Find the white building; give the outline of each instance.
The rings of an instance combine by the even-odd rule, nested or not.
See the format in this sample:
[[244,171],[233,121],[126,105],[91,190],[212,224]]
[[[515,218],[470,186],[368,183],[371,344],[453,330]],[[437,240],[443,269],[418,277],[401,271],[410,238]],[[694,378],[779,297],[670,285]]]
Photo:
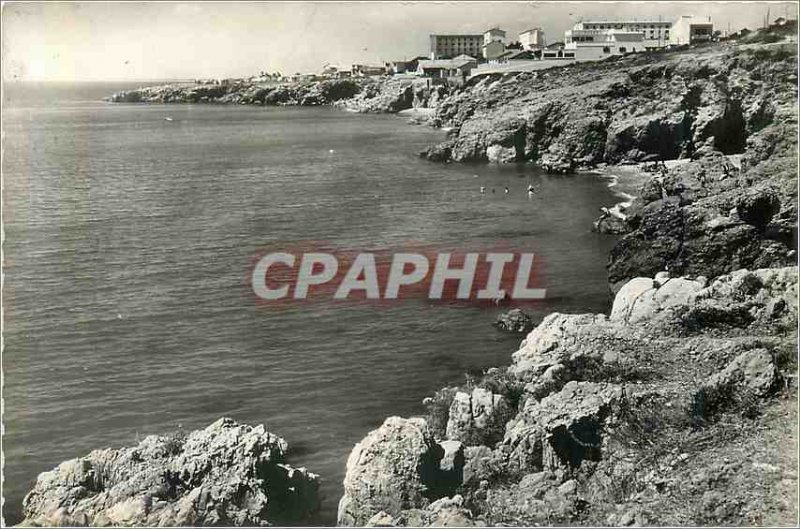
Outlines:
[[611,56],[645,51],[647,47],[642,33],[635,31],[629,31],[614,29],[573,29],[565,32],[564,58],[568,55],[579,60],[596,60]]
[[668,44],[675,45],[694,44],[700,42],[706,42],[711,40],[713,35],[713,24],[710,16],[706,17],[683,16],[673,23]]
[[493,28],[484,32],[483,36],[482,57],[488,60],[494,60],[496,59],[505,52],[505,42],[506,32],[498,28]]
[[[572,31],[608,31],[612,30],[629,33],[640,33],[642,37],[639,51],[663,48],[670,43],[670,35],[673,24],[671,20],[665,20],[661,17],[651,18],[640,17],[634,18],[621,18],[603,17],[583,20],[575,24]],[[592,36],[587,34],[579,36]]]
[[519,33],[518,39],[524,50],[534,50],[544,48],[546,44],[544,32],[541,27],[535,27]]
[[486,45],[492,42],[498,42],[505,43],[506,33],[505,31],[495,27],[495,28],[490,29],[483,33],[483,44]]

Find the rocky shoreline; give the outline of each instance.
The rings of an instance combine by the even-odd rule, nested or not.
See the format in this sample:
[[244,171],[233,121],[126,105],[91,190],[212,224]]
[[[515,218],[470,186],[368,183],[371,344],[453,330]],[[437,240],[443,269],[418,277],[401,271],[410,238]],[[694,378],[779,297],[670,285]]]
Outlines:
[[[791,394],[796,391],[797,267],[736,271],[711,281],[705,278],[640,277],[626,284],[617,295],[610,314],[550,314],[522,341],[508,368],[490,370],[464,387],[443,389],[426,401],[430,411],[426,419],[392,417],[358,444],[349,458],[338,520],[340,525],[396,526],[551,525],[683,525],[789,523],[798,515],[791,494],[798,482],[790,452],[795,444],[796,407]],[[763,432],[782,433],[765,441]]]
[[[114,95],[112,101],[129,102],[334,105],[351,111],[373,112],[435,107],[432,123],[451,130],[448,140],[422,153],[433,162],[532,163],[555,173],[615,164],[685,160],[684,164],[650,165],[650,176],[614,228],[621,236],[609,258],[609,285],[615,296],[610,314],[550,314],[525,336],[508,367],[493,368],[457,387],[444,388],[424,401],[429,413],[423,418],[391,417],[357,444],[349,457],[337,523],[360,526],[613,525],[790,525],[798,521],[796,431],[798,287],[797,253],[797,62],[796,41],[763,43],[754,40],[529,73],[487,77],[454,94],[400,84],[312,84],[301,88],[244,86],[215,93],[193,88],[159,87]],[[129,449],[96,451],[41,475],[24,501],[25,525],[180,525],[301,523],[317,508],[316,475],[286,465],[286,442],[262,430],[223,420],[180,441],[154,436]],[[528,330],[529,322],[517,314],[498,323],[509,330]]]
[[[443,101],[436,109],[434,124],[450,129],[450,138],[420,154],[438,162],[533,163],[552,173],[634,163],[651,173],[623,215],[603,214],[595,229],[623,234],[609,257],[609,286],[616,294],[610,314],[550,314],[525,337],[507,368],[491,368],[462,386],[445,388],[425,400],[426,418],[390,418],[355,447],[348,462],[338,520],[340,525],[394,526],[673,525],[790,525],[797,522],[797,406],[797,87],[796,41],[759,43],[759,33],[750,41],[522,74],[488,77]],[[500,320],[503,328],[513,328],[520,316]]]
[[349,79],[336,79],[296,83],[266,84],[242,80],[227,82],[223,84],[201,83],[170,84],[145,87],[113,94],[105,99],[112,103],[212,104],[229,104],[267,106],[317,106],[330,105],[350,111],[366,113],[395,113],[410,109],[434,108],[449,92],[445,86],[428,86],[427,80],[397,79],[389,77],[358,77]]

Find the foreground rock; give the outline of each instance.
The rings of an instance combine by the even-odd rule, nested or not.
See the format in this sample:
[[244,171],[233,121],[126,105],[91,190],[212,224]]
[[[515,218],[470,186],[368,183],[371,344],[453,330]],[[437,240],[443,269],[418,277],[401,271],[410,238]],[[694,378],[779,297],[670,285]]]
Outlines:
[[[624,285],[616,296],[610,314],[550,314],[525,338],[507,370],[492,369],[466,388],[442,390],[432,401],[448,399],[430,408],[447,416],[424,419],[389,419],[354,449],[349,461],[338,523],[375,526],[502,525],[621,525],[662,523],[671,525],[756,523],[794,520],[798,506],[776,503],[775,493],[798,485],[792,465],[785,462],[793,442],[790,427],[778,438],[765,434],[797,421],[796,410],[780,397],[785,379],[796,368],[798,273],[797,267],[737,271],[711,280],[704,277],[637,277]],[[458,455],[460,472],[441,477],[445,452]],[[427,427],[429,423],[447,424],[443,436],[457,441],[437,441]],[[760,484],[756,489],[745,487],[737,472]]]
[[297,523],[306,519],[319,508],[318,477],[302,468],[294,468],[286,464],[287,442],[259,426],[251,427],[223,418],[202,430],[194,431],[185,436],[149,436],[132,448],[96,450],[84,457],[66,461],[51,471],[42,473],[23,503],[24,519],[20,526],[200,526],[221,525],[234,526]]
[[460,468],[463,464],[463,456],[459,458],[460,444],[444,446],[434,440],[425,420],[419,418],[409,419],[391,417],[354,447],[348,459],[344,488],[345,492],[339,504],[337,521],[340,526],[365,525],[371,520],[377,526],[377,520],[400,515],[406,509],[425,509],[434,501],[453,493],[460,480]]

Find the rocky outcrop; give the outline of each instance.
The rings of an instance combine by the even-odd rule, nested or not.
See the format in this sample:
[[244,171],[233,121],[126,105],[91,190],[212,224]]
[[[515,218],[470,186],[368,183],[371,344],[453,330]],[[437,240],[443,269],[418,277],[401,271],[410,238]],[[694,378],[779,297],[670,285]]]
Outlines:
[[[466,89],[439,103],[435,123],[455,130],[445,147],[438,146],[422,154],[432,159],[441,159],[441,152],[449,151],[448,159],[454,161],[536,162],[548,171],[566,172],[600,163],[615,163],[686,158],[709,150],[729,154],[743,153],[749,135],[791,114],[778,109],[792,101],[780,94],[791,94],[796,80],[796,56],[792,51],[794,45],[772,46],[766,55],[746,46],[728,45],[657,54],[648,54],[531,72],[488,75],[477,79]],[[502,155],[489,156],[502,148]]]
[[502,434],[512,408],[505,397],[483,388],[475,388],[469,393],[459,391],[455,394],[449,410],[449,417],[446,428],[446,438],[465,442],[470,445],[483,444],[489,442],[495,433]]
[[339,525],[364,525],[372,520],[373,525],[388,517],[400,516],[407,509],[424,509],[437,500],[452,494],[460,481],[460,468],[464,458],[459,456],[459,445],[442,445],[435,441],[424,419],[406,419],[390,416],[379,429],[371,432],[353,449],[348,459],[346,476],[344,482],[344,494],[339,503],[337,520]]
[[513,309],[500,315],[496,321],[495,326],[500,329],[505,331],[517,333],[522,333],[526,334],[532,330],[534,326],[532,318],[526,313],[520,309]]
[[108,100],[115,103],[206,103],[262,105],[297,105],[308,106],[327,105],[343,99],[352,98],[361,91],[365,85],[372,83],[371,79],[356,79],[326,80],[316,82],[275,84],[263,85],[243,80],[218,84],[180,84],[145,87],[135,90],[121,92],[111,95]]
[[173,84],[147,87],[116,93],[108,97],[108,101],[115,103],[199,103],[280,106],[309,106],[332,105],[351,111],[369,113],[395,113],[412,108],[434,108],[449,91],[443,86],[428,87],[425,80],[397,80],[390,77],[356,77],[358,78],[275,84],[260,84],[242,80],[217,84]]
[[[651,275],[667,270],[672,274],[705,275],[712,278],[740,268],[754,268],[787,266],[796,262],[796,199],[793,184],[796,180],[792,151],[788,149],[772,153],[772,157],[754,165],[737,166],[720,153],[713,152],[692,163],[675,166],[663,175],[655,176],[646,181],[628,212],[629,233],[622,237],[609,255],[609,281],[613,290],[637,275]],[[770,129],[764,129],[756,135],[770,135]]]
[[[447,436],[462,441],[448,451],[459,454],[464,465],[436,495],[429,476],[442,467],[444,449],[427,432],[424,419],[391,419],[357,446],[350,457],[339,523],[384,526],[586,524],[594,520],[616,524],[649,523],[654,519],[683,523],[663,485],[669,471],[690,457],[700,458],[696,468],[714,464],[716,456],[693,455],[715,429],[737,424],[729,431],[745,435],[749,428],[737,422],[752,420],[769,402],[796,353],[797,337],[791,330],[797,325],[798,271],[796,267],[736,271],[711,280],[704,277],[672,277],[667,273],[632,279],[619,290],[609,314],[550,314],[525,338],[507,370],[492,369],[465,389],[455,391],[447,413]],[[502,397],[507,414],[498,437],[476,441],[473,434],[461,435],[490,414]],[[720,480],[713,490],[759,509],[770,489],[746,498]],[[737,518],[735,512],[721,513],[720,523],[733,523]]]
[[464,507],[464,500],[462,496],[456,495],[451,498],[447,497],[437,500],[423,509],[412,509],[404,510],[393,516],[383,511],[376,514],[367,522],[366,527],[470,527],[475,525],[470,511]]
[[365,87],[357,96],[337,102],[337,106],[352,111],[366,113],[395,113],[412,108],[415,97],[414,87],[412,81],[402,80],[403,81],[389,80],[379,83],[374,83]]
[[290,467],[286,461],[288,445],[283,439],[266,431],[262,425],[254,427],[237,423],[230,419],[221,419],[206,428],[183,435],[146,437],[136,447],[96,450],[83,457],[67,461],[38,477],[35,487],[26,496],[23,503],[24,519],[20,526],[153,526],[264,525],[303,522],[319,507],[318,477],[302,468]]

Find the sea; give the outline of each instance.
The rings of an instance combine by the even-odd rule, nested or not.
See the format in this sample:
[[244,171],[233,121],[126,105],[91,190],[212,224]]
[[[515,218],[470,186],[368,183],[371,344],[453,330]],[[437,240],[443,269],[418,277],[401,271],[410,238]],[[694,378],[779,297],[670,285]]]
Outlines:
[[[615,238],[590,231],[601,206],[610,207],[620,200],[612,181],[595,174],[545,175],[529,165],[439,164],[421,159],[417,154],[446,134],[395,115],[361,115],[330,108],[111,104],[101,99],[113,92],[152,83],[8,83],[3,94],[4,346],[4,517],[11,525],[22,518],[22,501],[40,473],[97,448],[128,446],[148,435],[200,429],[225,416],[250,424],[262,423],[291,444],[290,463],[321,474],[323,502],[318,524],[334,524],[347,457],[354,445],[387,417],[423,415],[422,400],[443,386],[464,383],[465,373],[508,364],[522,337],[497,330],[492,321],[510,305],[435,303],[417,297],[378,304],[313,301],[273,307],[257,301],[247,278],[255,258],[266,248],[324,243],[342,248],[399,251],[421,247],[476,251],[500,247],[535,253],[547,298],[526,308],[538,322],[548,312],[600,312],[610,306],[605,266]],[[532,198],[525,192],[529,184],[538,190]]]

